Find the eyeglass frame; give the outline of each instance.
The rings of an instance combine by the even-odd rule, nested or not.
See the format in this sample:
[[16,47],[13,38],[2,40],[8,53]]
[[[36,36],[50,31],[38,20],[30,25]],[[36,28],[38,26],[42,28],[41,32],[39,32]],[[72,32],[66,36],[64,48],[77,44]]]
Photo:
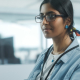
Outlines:
[[[66,16],[62,14],[58,15],[54,14],[55,18],[58,17],[66,17]],[[37,22],[36,19],[36,17],[39,16],[41,15],[37,15],[37,16],[35,16],[35,22],[40,23],[43,21],[43,19],[41,22]],[[48,15],[45,15],[42,17],[46,19],[47,22],[46,16]],[[49,20],[48,22],[50,22]],[[51,19],[51,21],[52,21],[52,20]]]

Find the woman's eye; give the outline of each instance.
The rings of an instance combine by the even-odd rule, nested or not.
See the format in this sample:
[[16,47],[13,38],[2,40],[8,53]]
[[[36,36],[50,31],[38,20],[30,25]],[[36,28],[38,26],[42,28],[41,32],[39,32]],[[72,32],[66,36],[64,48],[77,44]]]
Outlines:
[[51,14],[51,17],[55,17],[55,14]]
[[56,18],[55,17],[55,15],[53,14],[51,14],[49,15],[50,19]]
[[52,17],[51,18],[56,16],[53,14],[49,14],[48,16]]

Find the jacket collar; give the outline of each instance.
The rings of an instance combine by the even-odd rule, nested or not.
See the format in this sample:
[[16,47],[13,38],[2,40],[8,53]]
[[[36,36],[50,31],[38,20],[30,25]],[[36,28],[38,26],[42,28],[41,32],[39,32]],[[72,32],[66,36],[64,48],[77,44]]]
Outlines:
[[[61,62],[61,61],[65,63],[67,62],[72,54],[70,54],[74,52],[74,49],[70,51],[66,54],[61,57],[57,63]],[[72,42],[65,51],[65,52],[71,48],[80,44],[78,42],[76,36]],[[42,56],[44,56],[48,50],[47,48],[44,52],[43,54],[42,52]],[[51,52],[53,48],[53,45],[49,46],[51,47]],[[49,53],[50,55],[50,52]],[[79,47],[80,47],[80,46],[79,46]]]
[[[75,49],[72,50],[68,52],[68,53],[63,55],[57,63],[59,63],[61,61],[65,63],[69,60],[70,56],[73,54]],[[76,36],[72,42],[65,51],[65,52],[71,48],[80,44],[78,42]],[[79,47],[80,47],[80,46],[79,46]]]
[[[72,50],[68,52],[68,53],[63,55],[58,61],[57,64],[61,62],[61,61],[65,63],[69,60],[70,57],[73,53],[75,49]],[[65,51],[65,52],[71,48],[80,44],[78,42],[76,36],[72,42]],[[42,54],[42,56],[46,56],[45,55],[49,48],[47,48]],[[51,52],[53,48],[53,45],[49,46],[51,47],[50,50]],[[50,52],[47,53],[50,54]],[[80,46],[79,46],[79,47],[80,47]]]

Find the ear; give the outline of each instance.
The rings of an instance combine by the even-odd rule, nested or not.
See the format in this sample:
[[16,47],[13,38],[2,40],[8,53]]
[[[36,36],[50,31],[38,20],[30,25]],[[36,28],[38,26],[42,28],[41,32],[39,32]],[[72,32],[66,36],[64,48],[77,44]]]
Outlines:
[[66,25],[70,26],[71,22],[71,21],[70,17],[67,17],[66,20]]

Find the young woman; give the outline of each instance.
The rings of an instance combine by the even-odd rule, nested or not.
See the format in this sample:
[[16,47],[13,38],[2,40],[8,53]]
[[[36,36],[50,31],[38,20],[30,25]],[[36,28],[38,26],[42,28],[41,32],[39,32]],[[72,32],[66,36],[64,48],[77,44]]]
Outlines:
[[73,32],[77,35],[75,36],[80,36],[80,32],[74,27],[73,26],[73,8],[72,4],[70,0],[45,0],[41,3],[40,8],[40,13],[39,15],[35,17],[37,23],[38,22],[39,22],[43,33],[45,37],[45,38],[49,39],[47,38],[52,38],[53,44],[47,49],[42,52],[38,58],[38,59],[35,66],[33,70],[29,76],[27,80],[80,80],[80,47],[78,42],[76,38],[73,34]]

